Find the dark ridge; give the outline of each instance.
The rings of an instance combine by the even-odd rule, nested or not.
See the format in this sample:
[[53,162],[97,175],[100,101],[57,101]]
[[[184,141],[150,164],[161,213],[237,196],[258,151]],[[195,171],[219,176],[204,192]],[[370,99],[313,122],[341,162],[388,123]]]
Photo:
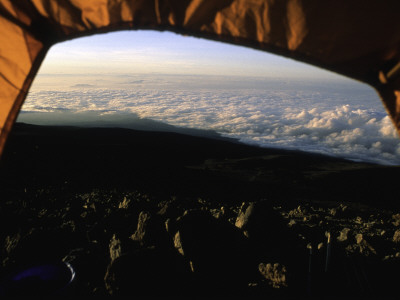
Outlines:
[[327,156],[295,151],[262,148],[246,145],[233,140],[223,140],[185,135],[177,133],[141,131],[117,128],[87,128],[60,126],[40,126],[17,123],[11,134],[1,161],[1,181],[7,182],[7,186],[18,185],[27,187],[52,186],[65,187],[64,183],[68,181],[68,187],[80,190],[99,187],[130,188],[137,187],[153,193],[168,194],[183,194],[237,199],[259,197],[263,195],[271,195],[289,201],[294,198],[353,201],[379,205],[397,205],[396,200],[392,198],[400,168],[353,162]]

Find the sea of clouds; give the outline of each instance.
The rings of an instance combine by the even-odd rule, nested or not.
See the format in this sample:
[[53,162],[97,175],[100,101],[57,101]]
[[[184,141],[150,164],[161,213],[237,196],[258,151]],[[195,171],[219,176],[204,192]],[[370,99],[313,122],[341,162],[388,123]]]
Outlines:
[[[119,119],[150,119],[179,127],[212,130],[224,136],[236,138],[245,143],[267,147],[302,150],[355,160],[390,165],[400,165],[400,141],[396,131],[377,95],[372,89],[362,84],[351,81],[307,80],[286,80],[258,78],[230,78],[191,76],[170,76],[152,75],[120,76],[116,81],[103,81],[89,77],[81,79],[68,78],[62,86],[33,86],[20,115],[18,121],[37,124],[82,125],[82,121],[93,126],[102,122],[113,120],[113,125]],[[135,127],[130,125],[121,121],[121,127]]]

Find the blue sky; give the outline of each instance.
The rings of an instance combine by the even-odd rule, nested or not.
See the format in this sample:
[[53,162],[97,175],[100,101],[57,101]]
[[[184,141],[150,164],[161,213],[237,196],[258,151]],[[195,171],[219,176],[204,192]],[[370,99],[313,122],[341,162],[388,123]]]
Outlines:
[[261,51],[239,46],[197,38],[184,36],[169,32],[143,31],[123,31],[96,35],[72,40],[57,44],[51,48],[41,69],[41,73],[72,73],[76,74],[93,73],[151,73],[174,74],[228,75],[280,77],[323,78],[336,78],[335,74],[298,62]]

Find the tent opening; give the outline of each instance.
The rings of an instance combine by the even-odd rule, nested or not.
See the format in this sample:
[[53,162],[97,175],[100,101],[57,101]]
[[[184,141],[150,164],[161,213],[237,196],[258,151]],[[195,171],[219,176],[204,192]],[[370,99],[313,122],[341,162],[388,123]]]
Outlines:
[[396,131],[375,91],[371,87],[348,78],[295,61],[252,49],[164,32],[148,31],[123,31],[76,39],[58,44],[51,48],[36,78],[18,118],[18,122],[45,125],[66,125],[90,127],[120,127],[143,130],[160,131],[173,131],[192,135],[219,136],[237,139],[243,143],[267,147],[306,151],[334,156],[359,161],[390,165],[400,165],[400,146]]

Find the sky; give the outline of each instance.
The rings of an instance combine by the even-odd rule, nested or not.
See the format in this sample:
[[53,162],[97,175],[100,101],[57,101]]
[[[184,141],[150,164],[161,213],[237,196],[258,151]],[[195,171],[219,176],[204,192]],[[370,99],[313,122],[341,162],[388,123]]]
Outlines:
[[68,41],[55,45],[48,54],[41,69],[41,73],[74,74],[100,73],[104,74],[137,73],[190,74],[207,75],[276,76],[311,77],[332,78],[331,73],[292,60],[245,47],[228,44],[199,38],[184,36],[169,32],[143,30],[139,31],[124,31],[102,34]]
[[369,86],[324,70],[305,64],[257,50],[165,32],[145,31],[124,31],[93,36],[60,43],[51,48],[35,80],[17,121],[37,124],[56,125],[103,126],[116,126],[136,129],[165,131],[187,129],[202,130],[202,134],[216,133],[258,146],[300,150],[350,159],[387,165],[400,165],[400,141],[397,133],[375,91]]

